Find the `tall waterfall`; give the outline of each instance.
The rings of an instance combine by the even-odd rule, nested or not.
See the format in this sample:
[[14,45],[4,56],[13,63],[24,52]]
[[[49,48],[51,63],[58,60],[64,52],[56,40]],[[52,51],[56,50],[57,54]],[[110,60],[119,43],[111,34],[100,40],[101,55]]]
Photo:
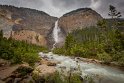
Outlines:
[[59,36],[60,28],[58,26],[58,19],[55,23],[55,25],[53,31],[53,38],[55,42],[53,45],[52,51],[55,47],[55,46],[59,41]]

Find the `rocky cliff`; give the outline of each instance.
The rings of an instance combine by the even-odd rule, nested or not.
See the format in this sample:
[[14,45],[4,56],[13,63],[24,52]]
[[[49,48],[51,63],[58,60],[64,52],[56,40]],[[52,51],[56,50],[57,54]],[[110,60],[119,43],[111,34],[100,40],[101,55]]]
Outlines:
[[99,14],[95,11],[89,8],[82,8],[75,10],[63,15],[64,16],[60,17],[59,22],[59,27],[63,29],[65,29],[63,30],[67,33],[73,31],[75,29],[79,29],[91,26],[96,26],[97,22],[102,19],[101,15]]
[[28,42],[31,43],[39,45],[43,45],[45,46],[50,42],[47,42],[49,34],[54,26],[54,24],[57,19],[56,17],[53,17],[45,13],[45,12],[32,9],[26,8],[19,8],[12,6],[0,5],[0,29],[2,29],[4,33],[4,36],[8,38],[11,36],[13,38],[17,40],[23,40]]
[[[58,19],[58,18],[51,16],[42,11],[34,10],[35,9],[24,8],[20,8],[12,6],[0,5],[0,30],[2,29],[4,33],[4,37],[8,37],[7,38],[11,37],[17,40],[22,40],[31,43],[44,46],[47,46],[51,48],[54,43],[53,34],[53,30],[55,23]],[[84,28],[90,26],[95,26],[98,21],[102,19],[102,17],[95,11],[89,8],[83,8],[75,10],[63,15],[63,16],[59,18],[58,25],[61,31],[59,34],[59,39],[61,40],[57,45],[57,46],[61,46],[64,44],[65,38],[67,33],[72,31],[76,29],[79,29]]]

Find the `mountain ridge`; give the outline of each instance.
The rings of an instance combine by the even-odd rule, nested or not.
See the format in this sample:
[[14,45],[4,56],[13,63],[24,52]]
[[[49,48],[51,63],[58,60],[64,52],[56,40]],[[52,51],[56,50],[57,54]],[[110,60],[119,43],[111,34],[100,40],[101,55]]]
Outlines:
[[60,16],[59,23],[59,27],[63,28],[66,32],[67,33],[73,31],[75,29],[80,29],[92,26],[96,26],[98,21],[103,19],[103,17],[98,13],[94,10],[93,10],[90,8],[81,8],[77,9],[65,14],[61,17]]
[[[60,28],[61,32],[60,34],[59,32],[60,38],[61,36],[63,40],[62,41],[60,44],[65,42],[65,39],[68,33],[76,29],[80,29],[91,26],[96,26],[98,21],[104,19],[101,15],[94,10],[90,8],[80,8],[69,12],[65,14],[59,18],[52,16],[51,16],[43,11],[41,11],[34,9],[19,7],[4,5],[0,5],[0,30],[2,29],[4,32],[4,36],[8,38],[11,36],[13,38],[17,40],[25,41],[29,43],[32,43],[37,45],[46,46],[52,48],[53,43],[54,44],[53,34],[53,29],[55,25],[55,23],[58,19],[58,27]],[[61,44],[60,46],[62,46]]]
[[[59,18],[55,17],[53,17],[44,12],[32,9],[26,8],[18,8],[13,6],[1,5],[0,6],[0,29],[2,29],[4,33],[4,36],[8,38],[11,36],[13,38],[17,40],[21,40],[26,41],[26,42],[35,44],[40,45],[47,46],[48,41],[46,41],[50,39],[46,39],[49,37],[47,37],[50,32],[54,26],[55,21]],[[26,34],[28,35],[25,35]]]

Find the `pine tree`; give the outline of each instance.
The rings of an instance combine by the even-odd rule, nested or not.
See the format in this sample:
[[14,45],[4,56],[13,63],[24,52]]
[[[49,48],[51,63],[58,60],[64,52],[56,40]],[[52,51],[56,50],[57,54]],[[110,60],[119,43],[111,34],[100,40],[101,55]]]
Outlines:
[[120,11],[119,13],[116,9],[117,8],[111,5],[109,7],[109,11],[111,12],[108,13],[109,17],[110,15],[112,19],[112,23],[111,23],[113,28],[117,28],[118,23],[117,18],[120,18],[122,16]]
[[107,14],[110,16],[111,16],[112,20],[114,18],[118,18],[122,16],[120,11],[119,13],[116,9],[117,8],[111,5],[109,7],[109,11],[111,11]]
[[106,20],[100,20],[102,21],[98,21],[97,26],[101,29],[106,29],[107,28],[107,24]]
[[71,35],[73,34],[68,34],[67,38],[66,36],[65,44],[65,48],[66,50],[71,48],[75,43],[75,40],[73,36]]
[[0,30],[0,38],[3,38],[3,30]]

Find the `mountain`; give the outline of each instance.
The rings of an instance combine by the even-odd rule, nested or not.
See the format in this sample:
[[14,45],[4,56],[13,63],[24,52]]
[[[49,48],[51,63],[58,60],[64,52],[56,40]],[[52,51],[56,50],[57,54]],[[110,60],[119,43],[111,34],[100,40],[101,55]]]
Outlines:
[[0,5],[0,30],[2,29],[4,33],[4,37],[5,37],[9,38],[10,37],[16,40],[27,41],[25,42],[31,43],[42,46],[47,46],[51,48],[54,43],[53,34],[53,29],[55,25],[55,23],[58,19],[58,25],[61,31],[60,33],[59,31],[59,37],[61,40],[58,44],[58,46],[62,46],[64,44],[67,33],[72,31],[76,29],[79,29],[84,28],[90,26],[96,26],[96,24],[99,20],[103,19],[100,14],[99,14],[95,11],[89,8],[81,8],[70,12],[65,14],[61,17],[59,19],[56,17],[51,16],[46,13],[42,11],[39,11],[34,9],[24,8],[20,7],[20,8],[12,6],[2,5]]
[[50,42],[47,41],[49,37],[48,37],[51,31],[54,26],[55,21],[58,19],[58,18],[51,16],[46,13],[45,12],[32,9],[26,8],[22,8],[22,7],[20,8],[12,6],[2,5],[0,5],[0,29],[2,29],[4,33],[4,37],[8,37],[7,38],[11,37],[17,40],[23,40],[29,42],[27,43],[31,43],[39,45],[48,46],[46,45]]
[[67,33],[72,31],[76,29],[79,29],[91,26],[96,26],[97,22],[102,19],[103,19],[100,14],[99,14],[95,11],[90,8],[81,8],[76,10],[75,10],[63,15],[64,16],[60,17],[59,22],[59,27],[63,29],[65,29],[63,30]]

